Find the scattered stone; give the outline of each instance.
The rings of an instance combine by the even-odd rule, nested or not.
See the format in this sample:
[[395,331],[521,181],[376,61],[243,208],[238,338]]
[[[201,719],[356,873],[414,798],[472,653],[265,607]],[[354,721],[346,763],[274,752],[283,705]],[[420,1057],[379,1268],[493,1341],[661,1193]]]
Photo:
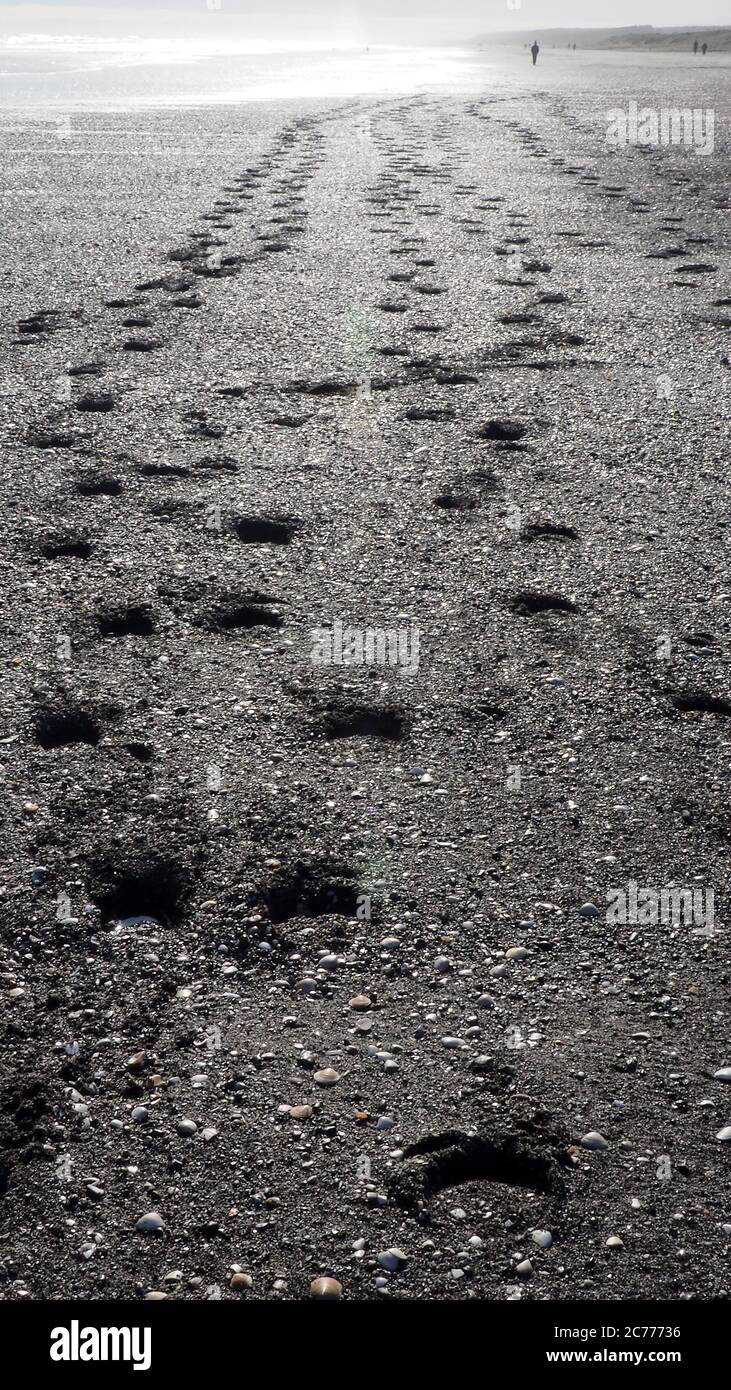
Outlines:
[[356,1012],[364,1012],[368,1010],[372,1007],[372,1002],[369,996],[365,995],[357,995],[349,1000],[349,1007]]
[[197,1132],[198,1126],[193,1120],[185,1118],[179,1121],[176,1127],[178,1135],[185,1138],[191,1138]]
[[337,1280],[330,1277],[319,1277],[312,1281],[310,1288],[310,1292],[313,1297],[318,1299],[331,1300],[341,1299],[342,1293],[342,1284]]
[[619,1236],[611,1236],[606,1242],[607,1248],[614,1249],[624,1249],[624,1242]]
[[581,1138],[580,1143],[582,1147],[591,1150],[599,1151],[608,1149],[608,1143],[601,1134],[595,1131],[590,1131]]
[[243,1292],[253,1288],[253,1279],[251,1275],[243,1272],[237,1272],[232,1275],[230,1282],[230,1287],[237,1292]]
[[725,1067],[716,1071],[713,1078],[714,1080],[731,1083],[731,1067]]
[[315,1072],[313,1078],[316,1084],[323,1087],[328,1087],[336,1085],[340,1079],[340,1074],[332,1068],[324,1068]]
[[549,1249],[553,1244],[554,1237],[550,1231],[536,1229],[531,1232],[531,1238],[538,1247],[542,1249]]
[[139,1218],[135,1225],[135,1229],[139,1232],[144,1233],[157,1233],[162,1232],[165,1228],[163,1220],[159,1213],[151,1211]]
[[387,1250],[379,1253],[377,1257],[378,1262],[381,1267],[391,1272],[397,1272],[403,1268],[407,1262],[408,1258],[403,1252],[396,1248],[391,1248]]
[[721,1142],[731,1142],[731,1124],[722,1128],[716,1136],[717,1140]]

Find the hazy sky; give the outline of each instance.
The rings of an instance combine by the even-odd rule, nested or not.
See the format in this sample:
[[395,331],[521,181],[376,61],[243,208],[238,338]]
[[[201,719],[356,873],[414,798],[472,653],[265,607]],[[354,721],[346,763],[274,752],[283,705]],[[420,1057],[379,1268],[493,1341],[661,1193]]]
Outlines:
[[464,39],[493,28],[540,28],[549,25],[590,26],[632,24],[681,25],[731,23],[730,0],[592,0],[588,5],[585,0],[141,0],[108,0],[101,6],[97,0],[78,0],[74,5],[62,0],[46,0],[45,4],[3,4],[0,8],[0,33],[25,32],[136,34],[160,33],[168,37],[209,36],[215,31],[220,37],[307,38],[346,41],[404,41]]

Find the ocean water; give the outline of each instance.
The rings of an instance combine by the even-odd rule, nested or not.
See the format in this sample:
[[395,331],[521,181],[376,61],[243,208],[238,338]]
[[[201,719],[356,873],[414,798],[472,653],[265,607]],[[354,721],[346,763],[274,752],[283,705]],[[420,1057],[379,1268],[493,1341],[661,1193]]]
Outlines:
[[207,43],[191,40],[62,36],[23,34],[0,38],[0,109],[118,109],[229,104],[291,98],[333,98],[473,87],[485,84],[485,56],[460,48],[414,48],[394,46],[324,48],[321,44],[274,44],[254,41]]

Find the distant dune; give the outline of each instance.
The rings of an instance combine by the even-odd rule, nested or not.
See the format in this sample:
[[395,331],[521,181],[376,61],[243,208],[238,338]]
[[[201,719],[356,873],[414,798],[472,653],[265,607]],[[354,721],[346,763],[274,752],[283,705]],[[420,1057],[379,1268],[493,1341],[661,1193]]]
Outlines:
[[654,28],[650,26],[634,26],[623,28],[593,28],[567,29],[561,28],[495,32],[478,36],[475,42],[480,46],[489,47],[497,44],[515,45],[530,43],[535,36],[543,46],[561,48],[575,43],[577,48],[631,50],[649,49],[682,52],[692,49],[694,40],[707,43],[711,52],[731,52],[731,27],[666,28]]

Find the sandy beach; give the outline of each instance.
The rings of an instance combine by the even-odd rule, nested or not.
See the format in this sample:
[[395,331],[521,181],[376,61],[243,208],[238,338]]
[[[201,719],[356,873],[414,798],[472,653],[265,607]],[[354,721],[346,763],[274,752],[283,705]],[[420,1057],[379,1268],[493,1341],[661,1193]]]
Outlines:
[[[730,56],[544,52],[537,68],[519,51],[471,58],[460,81],[409,91],[229,104],[5,109],[1,357],[3,694],[0,727],[6,818],[1,930],[0,1263],[2,1298],[300,1300],[326,1278],[349,1300],[729,1298],[731,1112],[728,948],[731,589],[728,572]],[[714,147],[607,144],[608,110],[712,110]],[[632,891],[695,890],[707,914],[669,922],[632,907]]]

